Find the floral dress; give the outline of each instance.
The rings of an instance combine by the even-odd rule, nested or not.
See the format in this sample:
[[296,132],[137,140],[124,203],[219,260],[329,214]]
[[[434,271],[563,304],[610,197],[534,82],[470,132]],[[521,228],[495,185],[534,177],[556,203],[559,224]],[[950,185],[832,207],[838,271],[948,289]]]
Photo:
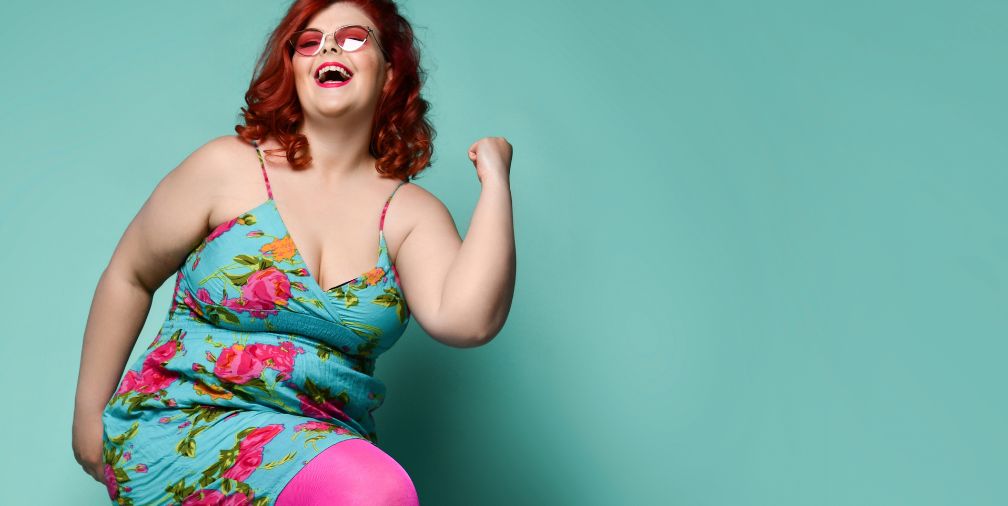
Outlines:
[[380,217],[377,265],[355,278],[324,290],[309,271],[274,202],[261,149],[255,141],[268,199],[216,227],[188,256],[177,273],[173,298],[166,318],[144,354],[130,365],[102,414],[105,479],[111,500],[121,505],[272,505],[289,480],[315,456],[336,443],[356,437],[378,445],[372,412],[382,405],[386,386],[374,376],[376,358],[395,344],[411,319],[395,269],[390,260],[383,230],[386,209],[396,190],[387,198]]

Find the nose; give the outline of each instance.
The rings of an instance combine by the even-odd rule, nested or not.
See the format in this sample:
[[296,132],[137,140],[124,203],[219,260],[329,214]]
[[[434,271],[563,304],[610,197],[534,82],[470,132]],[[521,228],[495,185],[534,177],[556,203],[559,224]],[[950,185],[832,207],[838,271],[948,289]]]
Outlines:
[[333,53],[335,53],[339,47],[337,43],[336,44],[336,39],[335,34],[330,34],[325,40],[325,44],[322,50],[322,54],[326,53],[327,50]]

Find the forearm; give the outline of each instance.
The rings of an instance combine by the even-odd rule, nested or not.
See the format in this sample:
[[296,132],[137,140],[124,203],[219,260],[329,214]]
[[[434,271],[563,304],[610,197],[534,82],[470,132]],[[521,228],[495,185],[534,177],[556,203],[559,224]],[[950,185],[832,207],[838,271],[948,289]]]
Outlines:
[[468,329],[469,333],[481,342],[491,339],[503,326],[510,308],[514,286],[516,260],[511,195],[508,181],[502,178],[484,180],[481,194],[475,209],[465,238],[458,253],[446,275],[439,312],[441,321],[452,322],[454,328]]
[[99,416],[114,392],[151,307],[152,294],[138,283],[129,280],[129,278],[106,269],[101,276],[94,295],[84,334],[75,402],[75,417],[82,416],[88,417]]

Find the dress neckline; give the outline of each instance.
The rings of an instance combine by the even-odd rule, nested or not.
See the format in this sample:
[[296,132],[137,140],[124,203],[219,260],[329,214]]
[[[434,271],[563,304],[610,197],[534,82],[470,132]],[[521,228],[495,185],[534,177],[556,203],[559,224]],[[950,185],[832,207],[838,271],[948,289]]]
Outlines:
[[383,229],[386,211],[391,200],[398,188],[409,181],[400,182],[385,201],[380,217],[379,224],[378,258],[375,265],[357,276],[351,279],[327,289],[321,288],[321,280],[314,275],[308,267],[308,263],[303,256],[300,249],[276,203],[272,190],[265,164],[265,156],[258,140],[253,140],[252,144],[256,151],[268,197],[264,203],[271,203],[276,217],[285,234],[290,240],[294,256],[302,263],[313,288],[323,293],[328,294],[359,279],[378,267],[386,267],[392,270],[386,273],[393,277],[393,281],[398,286],[397,274],[395,272],[388,254],[388,249]]
[[359,279],[377,267],[384,267],[383,260],[387,258],[387,248],[382,227],[379,227],[379,235],[377,259],[375,264],[353,278],[327,289],[322,289],[320,281],[311,271],[307,262],[304,258],[299,247],[281,213],[274,198],[270,197],[265,203],[269,203],[274,211],[277,221],[282,228],[284,236],[289,238],[293,252],[293,256],[302,264],[313,287],[324,293],[329,293],[335,290]]
[[[275,199],[268,198],[253,207],[240,213],[229,219],[223,221],[204,237],[194,251],[202,249],[221,228],[247,214],[253,214],[265,207],[271,208],[277,223],[281,229],[277,238],[289,237],[293,251],[292,256],[295,260],[295,264],[300,263],[304,267],[311,291],[319,292],[331,296],[338,289],[360,279],[376,268],[380,267],[386,269],[392,283],[401,289],[395,276],[394,269],[391,263],[383,230],[379,230],[379,250],[376,264],[355,277],[328,289],[322,289],[320,284],[311,273],[279,210],[276,206]],[[272,235],[277,236],[276,232]]]

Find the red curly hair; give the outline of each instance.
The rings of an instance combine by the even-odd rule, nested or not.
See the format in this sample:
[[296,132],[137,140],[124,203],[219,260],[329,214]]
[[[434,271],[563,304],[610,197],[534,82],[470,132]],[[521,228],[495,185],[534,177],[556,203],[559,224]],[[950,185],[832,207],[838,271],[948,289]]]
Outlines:
[[297,131],[303,120],[303,114],[297,97],[292,62],[294,50],[288,42],[293,33],[306,27],[309,20],[321,10],[339,1],[347,1],[359,7],[373,20],[380,35],[380,43],[387,53],[394,72],[388,88],[379,99],[371,127],[370,155],[377,159],[377,170],[387,177],[409,180],[429,166],[433,151],[432,141],[435,131],[426,116],[430,104],[419,93],[427,74],[420,66],[420,55],[411,25],[401,14],[392,0],[296,0],[268,39],[266,46],[257,61],[253,79],[245,95],[246,107],[241,108],[244,124],[235,125],[236,133],[248,142],[272,136],[283,146],[289,164],[298,169],[311,163],[308,139]]

